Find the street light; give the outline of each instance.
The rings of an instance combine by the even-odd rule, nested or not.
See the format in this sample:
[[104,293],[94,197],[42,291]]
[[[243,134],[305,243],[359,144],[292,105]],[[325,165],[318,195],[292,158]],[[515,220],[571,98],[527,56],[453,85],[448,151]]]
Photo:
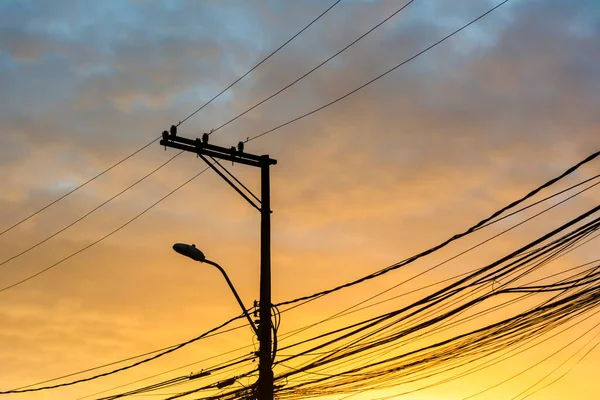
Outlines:
[[209,264],[217,268],[223,275],[232,292],[243,311],[243,313],[248,320],[251,327],[258,337],[258,330],[242,301],[225,271],[220,265],[206,258],[202,251],[196,248],[194,244],[190,245],[181,243],[175,243],[173,248],[176,252],[199,262]]

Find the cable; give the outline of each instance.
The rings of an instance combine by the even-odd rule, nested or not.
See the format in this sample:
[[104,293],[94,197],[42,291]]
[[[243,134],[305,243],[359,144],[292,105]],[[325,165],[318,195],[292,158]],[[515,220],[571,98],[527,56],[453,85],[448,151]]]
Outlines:
[[476,22],[495,10],[509,1],[510,0],[505,0],[470,22],[458,29],[416,54],[371,80],[348,93],[320,107],[302,115],[255,136],[249,138],[244,142],[249,142],[295,122],[320,111],[350,96],[374,82],[385,76],[395,70],[415,59],[448,39]]
[[[181,385],[200,378],[211,377],[217,376],[227,372],[227,369],[241,364],[246,363],[252,359],[252,357],[241,357],[243,358],[238,358],[230,362],[226,362],[216,366],[207,369],[203,369],[200,373],[181,376],[143,387],[131,390],[127,392],[106,396],[96,400],[112,400],[114,399],[147,392]],[[213,372],[221,371],[220,373],[215,375]],[[237,369],[236,372],[243,367]]]
[[[396,394],[392,396],[380,397],[376,400],[383,400],[415,393],[427,389],[446,383],[483,370],[521,354],[550,340],[586,321],[591,316],[583,319],[542,340],[537,343],[534,343],[522,350],[515,352],[515,351],[533,341],[534,338],[527,339],[522,343],[507,353],[514,352],[510,355],[502,355],[495,358],[480,365],[458,374],[452,377],[441,380],[416,389]],[[600,311],[597,311],[591,315],[593,316],[597,315]],[[376,387],[372,389],[378,389]]]
[[[440,262],[420,273],[402,281],[385,290],[381,291],[376,294],[341,311],[324,319],[296,331],[290,335],[287,335],[283,340],[289,339],[288,338],[327,321],[352,312],[351,310],[390,291],[415,279],[487,243],[535,218],[598,185],[599,181],[582,190],[528,218],[500,232],[489,238],[484,240],[457,254]],[[398,297],[440,284],[440,283],[456,279],[461,276],[466,275],[474,271],[470,271],[444,280],[383,301],[361,308],[360,310],[391,300]],[[554,197],[591,180],[589,179],[545,198],[531,205],[509,214],[510,216],[515,214]],[[480,229],[491,225],[505,218],[503,217],[483,225]],[[285,312],[311,301],[308,300],[282,311]]]
[[565,376],[576,366],[588,356],[600,343],[596,343],[593,347],[588,350],[575,364],[564,373],[551,382],[550,382],[542,387],[539,388],[529,394],[521,399],[523,400],[528,397],[529,397],[542,390],[552,385]]
[[[198,388],[181,393],[174,396],[169,397],[165,400],[171,400],[189,395],[190,394],[196,393],[202,390],[205,390],[211,388],[220,388],[219,383],[224,382],[226,382],[225,381],[221,381],[221,382],[208,385]],[[251,371],[241,375],[235,376],[226,381],[232,381],[231,384],[233,384],[235,380],[248,376],[257,371],[257,369]]]
[[[600,177],[600,173],[594,176],[571,186],[553,194],[546,197],[531,204],[513,212],[499,218],[493,221],[487,223],[479,227],[478,229],[481,229],[491,225],[499,222],[510,217],[533,207],[541,203],[558,196],[571,190],[584,184],[596,179]],[[597,183],[589,186],[588,189],[597,185]]]
[[[576,356],[581,351],[600,335],[600,332],[595,335],[583,346],[569,357],[562,362],[551,371],[537,381],[533,384],[512,398],[511,400],[515,400],[529,391],[542,382]],[[590,349],[578,362],[579,362],[600,343],[598,343]],[[528,397],[536,391],[534,391],[528,395],[523,397],[523,399]]]
[[[177,127],[181,125],[215,100],[240,81],[265,62],[307,29],[338,4],[342,0],[337,0],[328,8],[302,29],[263,59],[229,85],[224,89],[178,123]],[[123,163],[156,142],[162,138],[158,137],[111,166],[70,191],[11,226],[0,232],[0,236],[8,232],[37,215],[58,202],[87,185]]]
[[[472,272],[467,272],[420,288],[362,308],[354,311],[348,311],[365,303],[418,277],[467,253],[498,237],[561,204],[598,185],[598,183],[596,183],[561,201],[525,220],[467,249],[439,263],[417,275],[403,281],[391,287],[348,308],[315,323],[286,334],[284,340],[296,334],[330,320],[386,302],[448,281],[453,280],[466,275]],[[482,229],[523,211],[575,188],[590,181],[600,177],[600,174],[551,195],[547,197],[495,220],[487,223],[481,226],[477,230]],[[314,298],[287,308],[282,312],[286,312],[296,308],[316,299]]]
[[92,247],[108,238],[136,220],[157,205],[188,184],[207,170],[207,167],[179,186],[174,189],[131,219],[101,238],[75,252],[40,271],[25,278],[13,284],[0,288],[0,293],[20,285],[28,281],[37,277],[42,274],[66,261],[84,251]]
[[[563,255],[574,250],[574,249],[579,247],[588,242],[596,238],[599,235],[597,235],[589,239],[575,247],[569,249],[565,252],[566,248],[562,249]],[[477,272],[477,270],[473,271],[470,271],[465,274],[461,274],[457,276],[436,283],[432,285],[427,285],[429,286],[433,286],[446,281],[453,280],[465,275],[470,274]],[[338,313],[330,317],[309,326],[307,327],[311,327],[319,324],[335,317],[343,315],[345,309],[342,313]],[[291,336],[292,336],[296,333],[298,333],[307,328],[302,328],[292,332],[291,331],[284,340]],[[559,275],[565,272],[571,271],[569,270],[566,271],[563,271],[559,274],[555,274],[548,276],[543,279],[547,279],[553,276]],[[296,345],[292,345],[285,348],[286,349],[294,346]],[[534,283],[540,281],[538,280],[530,283]],[[541,250],[537,249],[536,251],[537,253]],[[418,290],[412,291],[415,292],[421,289],[416,289]],[[370,322],[368,321],[364,321],[363,323]],[[585,188],[584,191],[588,189],[590,188]],[[310,339],[307,341],[313,340],[315,339]],[[358,304],[362,304],[364,302],[362,302]],[[553,205],[552,207],[556,206],[557,205]],[[349,308],[352,308],[356,306],[356,305],[352,307]],[[399,297],[401,296],[397,296],[395,297]],[[392,299],[387,299],[390,300]],[[369,307],[364,307],[367,308]],[[348,328],[343,328],[346,329]]]
[[[227,355],[243,349],[251,347],[250,345],[246,345],[227,352],[222,353],[197,361],[156,374],[131,382],[97,392],[77,399],[77,400],[81,400],[117,389],[137,383],[185,368],[207,361]],[[206,336],[206,338],[218,335],[247,327],[247,324],[244,324],[212,335]],[[56,378],[51,380],[27,386],[27,387],[47,382],[57,380],[62,378]],[[122,360],[109,365],[120,363],[127,360]],[[73,376],[86,371],[75,373],[68,376]],[[97,367],[89,370],[98,369],[102,367]],[[164,350],[163,349],[152,352],[156,352]],[[170,348],[175,346],[175,345],[167,347]],[[141,356],[136,356],[135,359]]]
[[[383,375],[396,372],[405,375],[409,374],[407,368],[412,367],[416,371],[441,362],[451,362],[469,356],[484,357],[480,354],[492,354],[496,351],[533,335],[539,335],[597,306],[600,293],[598,273],[593,274],[599,267],[595,267],[586,276],[584,280],[562,280],[570,284],[570,290],[579,286],[588,285],[588,289],[582,290],[576,289],[577,293],[564,298],[550,303],[532,308],[528,311],[477,330],[419,349],[375,363],[341,372],[345,374],[363,373],[362,382],[372,381]],[[527,265],[543,254],[548,254],[547,259],[555,259],[556,253],[552,250],[556,248],[563,252],[571,249],[570,243],[575,243],[600,227],[600,217],[585,224],[549,244],[536,248],[535,252],[524,253],[533,247],[546,241],[557,233],[566,229],[596,212],[596,208],[572,220],[557,230],[547,234],[505,257],[473,273],[469,279],[464,279],[420,300],[409,306],[374,319],[369,325],[363,325],[356,329],[335,339],[307,350],[304,354],[344,340],[335,352],[312,362],[298,369],[304,371],[347,358],[378,346],[395,341],[413,333],[419,337],[423,335],[422,330],[460,313],[470,307],[501,293],[511,293],[509,287],[497,293],[493,291],[456,308],[417,325],[411,325],[409,319],[422,313],[425,309],[451,298],[460,291],[468,290],[482,278],[478,277],[509,260],[519,257],[509,264],[498,268],[496,274],[515,271],[514,265],[533,271]],[[373,341],[369,339],[376,333],[371,328],[390,318],[394,318],[388,327],[401,323],[405,327],[389,336]],[[345,341],[352,335],[361,334],[361,341],[370,340],[359,348]],[[408,315],[402,313],[407,310],[427,303],[431,305],[416,310]],[[552,284],[547,287],[565,293],[562,285]],[[382,368],[381,373],[365,372],[365,368]],[[338,388],[329,393],[318,391],[321,395],[341,393]],[[302,384],[287,389],[295,393]],[[284,379],[296,373],[287,373],[277,378]],[[397,363],[403,359],[407,360],[393,366],[385,366],[392,362]],[[304,395],[315,395],[314,391],[304,391]],[[410,360],[420,353],[417,363]],[[312,381],[317,383],[325,380]],[[285,362],[293,357],[281,361]]]
[[[166,388],[162,385],[169,385],[168,387],[178,386],[184,384],[188,384],[192,380],[209,377],[213,378],[220,375],[228,373],[227,369],[252,360],[252,357],[242,356],[229,361],[218,364],[202,370],[200,372],[187,375],[139,388],[127,392],[103,397],[95,400],[106,399],[112,399],[122,397],[129,394],[136,393],[141,393],[153,390],[157,385],[161,385],[161,388]],[[83,399],[87,398],[111,391],[115,389],[131,385],[146,379],[142,379],[137,381],[122,385],[80,398],[78,399]],[[235,370],[235,372],[244,367],[243,366]],[[219,373],[215,374],[213,373],[218,371],[221,371]],[[155,375],[156,376],[165,374],[164,373]]]
[[[135,220],[156,205],[179,189],[184,186],[204,171],[203,171],[170,193],[126,223],[107,235],[45,269],[31,276],[12,285],[0,289],[0,292],[14,287],[34,278],[85,250],[86,250],[115,233]],[[177,127],[193,116],[264,62],[310,26],[342,0],[338,0],[324,12],[315,19],[308,25],[255,66],[214,97],[183,120],[178,123]],[[164,164],[126,189],[83,216],[73,223],[62,229],[35,245],[1,263],[2,265],[26,253],[67,229],[83,219],[107,203],[148,177],[178,156],[180,152]],[[156,138],[145,146],[88,181],[23,220],[4,231],[0,235],[7,232],[22,223],[43,211],[44,210],[114,168],[152,144],[160,138]],[[154,359],[162,355],[180,348],[180,346],[173,348],[150,359]],[[45,388],[22,390],[22,392],[42,390]],[[275,334],[279,324],[273,327]],[[54,387],[65,386],[69,384],[54,385]],[[131,366],[138,365],[146,361],[142,361]],[[115,371],[115,372],[129,368],[126,367]],[[87,380],[94,379],[89,377]],[[97,376],[105,376],[106,374]]]
[[0,391],[0,395],[5,394],[10,394],[41,391],[45,390],[74,385],[79,383],[86,382],[127,370],[140,365],[154,360],[165,355],[173,352],[199,340],[204,338],[208,335],[224,327],[234,321],[243,318],[245,315],[241,315],[228,320],[217,327],[213,328],[198,336],[185,342],[179,344],[153,356],[129,365],[104,373],[70,382],[37,388],[31,388],[19,390]]
[[411,0],[380,22],[346,46],[309,71],[281,89],[265,98],[248,109],[229,120],[210,132],[213,133],[228,125],[266,102],[289,88],[305,78],[324,65],[357,43],[403,10],[415,1]]
[[181,151],[150,172],[123,190],[108,199],[71,223],[35,244],[15,255],[1,262],[0,267],[11,261],[27,253],[73,226],[110,202],[131,189],[161,169],[172,161],[184,151]]
[[[341,2],[341,0],[337,0],[323,12],[314,19],[307,25],[276,49],[263,59],[257,64],[241,76],[202,106],[195,111],[183,120],[179,122],[178,126],[182,124],[201,110],[245,77],[257,68],[289,43],[316,22],[328,12]],[[210,132],[209,135],[213,132]]]
[[[101,369],[107,367],[119,364],[149,355],[158,353],[179,346],[176,344],[141,354],[116,361],[83,370],[58,377],[42,381],[17,388],[13,390],[20,390],[60,380],[66,378]],[[228,353],[224,353],[219,355],[177,368],[158,374],[152,376],[144,379],[148,379],[181,369],[213,358],[215,358]],[[217,336],[222,334],[241,329],[246,327],[246,324],[204,336],[206,338]],[[106,392],[103,391],[81,398],[82,399]],[[119,388],[128,385],[121,385],[121,386],[110,389],[105,391]],[[137,383],[140,381],[132,382],[133,383]],[[145,380],[143,379],[139,381]]]
[[273,311],[274,320],[275,321],[271,320],[272,335],[272,345],[271,364],[275,361],[278,349],[278,331],[280,326],[281,320],[281,313],[278,307],[274,305],[271,305],[272,313]]
[[[460,356],[465,350],[460,346],[456,347],[456,349],[460,352],[456,355]],[[594,306],[598,303],[597,302],[594,298],[590,298],[591,301],[592,299],[591,305]],[[528,313],[531,314],[531,312],[537,313],[537,312],[534,307],[534,309]],[[573,313],[569,313],[567,309],[563,309],[568,313],[563,315],[568,315]],[[521,329],[517,329],[519,330],[514,330],[514,332],[521,332]],[[396,369],[394,370],[398,370],[403,373],[405,372],[401,369]],[[404,322],[406,321],[403,317],[400,321]],[[501,344],[500,343],[500,347],[496,346],[494,347],[500,348],[498,349],[502,348]],[[518,321],[519,319],[520,318],[515,319],[517,320],[513,319],[514,321]],[[395,337],[402,337],[402,335],[398,335]],[[476,346],[475,349],[479,348],[479,346]],[[448,360],[452,360],[451,356]],[[543,308],[548,309],[548,306]],[[483,336],[484,337],[488,336],[487,335],[487,334]],[[596,287],[594,289],[597,291]],[[555,303],[558,304],[560,303]],[[526,314],[521,314],[524,315]]]
[[[542,190],[554,184],[560,180],[574,172],[583,165],[592,161],[600,155],[600,151],[597,151],[575,165],[566,170],[565,172],[541,185],[524,196],[492,214],[492,215],[480,221],[465,231],[461,233],[456,234],[445,241],[431,248],[390,266],[371,274],[348,283],[326,290],[309,295],[275,304],[279,306],[292,304],[302,301],[314,299],[326,295],[380,276],[409,264],[442,248],[454,241],[470,234],[479,229],[484,225],[505,212],[515,207],[535,195]],[[507,0],[500,4],[505,4]]]
[[41,208],[36,211],[25,218],[14,224],[8,228],[0,232],[0,236],[1,236],[8,232],[37,215],[58,202],[105,174],[126,161],[151,145],[160,139],[160,137],[153,140],[134,152],[105,170],[100,173],[89,179],[85,182]]
[[476,393],[463,398],[462,400],[466,400],[477,396],[484,393],[513,379],[519,376],[542,363],[565,349],[573,344],[582,338],[594,329],[600,326],[600,323],[597,324],[585,332],[581,335],[571,341],[567,344],[535,364],[517,373],[506,379],[501,382],[487,388]]

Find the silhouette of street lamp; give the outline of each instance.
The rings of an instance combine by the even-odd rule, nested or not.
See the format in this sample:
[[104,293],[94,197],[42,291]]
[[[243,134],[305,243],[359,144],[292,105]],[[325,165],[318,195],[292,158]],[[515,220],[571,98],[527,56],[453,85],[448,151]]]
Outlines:
[[173,248],[176,252],[199,262],[209,264],[217,268],[221,272],[235,297],[250,325],[254,332],[258,337],[258,330],[242,301],[225,271],[220,265],[206,258],[202,251],[196,248],[194,244],[190,245],[181,243],[175,243]]

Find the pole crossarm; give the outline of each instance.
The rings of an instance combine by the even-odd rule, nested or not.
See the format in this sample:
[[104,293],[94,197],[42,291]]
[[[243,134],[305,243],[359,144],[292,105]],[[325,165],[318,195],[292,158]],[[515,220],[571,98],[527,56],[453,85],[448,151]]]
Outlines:
[[[164,131],[160,143],[162,146],[174,148],[194,153],[242,164],[257,167],[261,167],[265,159],[261,156],[243,152],[243,146],[238,145],[238,148],[234,147],[229,148],[220,146],[213,145],[208,143],[208,134],[204,134],[202,139],[190,139],[178,136],[175,134]],[[277,164],[277,160],[267,158],[269,165],[273,165]]]

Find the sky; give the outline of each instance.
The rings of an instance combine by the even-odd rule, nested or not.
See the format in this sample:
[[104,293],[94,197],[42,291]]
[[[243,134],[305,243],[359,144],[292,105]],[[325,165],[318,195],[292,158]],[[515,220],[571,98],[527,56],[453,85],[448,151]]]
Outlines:
[[[314,293],[364,276],[426,249],[463,230],[600,149],[600,81],[600,4],[594,0],[512,0],[480,21],[361,90],[330,107],[246,143],[246,151],[278,159],[271,172],[272,208],[273,301],[278,302]],[[128,156],[182,120],[178,135],[195,138],[223,124],[323,62],[405,4],[396,0],[344,0],[253,72],[189,119],[185,119],[333,4],[330,0],[46,1],[0,0],[0,232],[6,229]],[[9,390],[183,342],[239,314],[238,306],[218,271],[175,254],[171,247],[176,242],[194,243],[225,268],[247,306],[258,298],[260,215],[212,171],[205,172],[116,233],[26,283],[0,293],[0,390]],[[334,100],[416,54],[498,3],[486,0],[416,0],[378,29],[295,85],[212,134],[211,143],[228,147],[260,134]],[[8,286],[44,269],[112,232],[205,168],[193,154],[184,154],[60,234],[0,267],[0,287]],[[0,262],[13,257],[85,215],[177,154],[154,143],[112,170],[0,237]],[[199,342],[140,368],[64,389],[6,397],[12,399],[75,399],[252,344],[251,331],[241,329]],[[331,295],[282,315],[282,333],[313,323],[377,293],[488,236],[481,233],[407,269]],[[475,254],[412,283],[415,288],[493,260],[597,204],[598,192],[590,191],[535,224],[527,224]],[[420,400],[457,400],[499,382],[517,367],[550,354],[569,340],[561,337],[509,363],[405,398]],[[600,388],[592,373],[600,354],[592,353],[550,389],[530,397],[542,399],[593,398]],[[476,398],[501,399],[516,395],[568,357],[566,353]],[[259,172],[246,166],[223,164],[257,194],[260,187]],[[384,311],[376,307],[323,327],[319,332]],[[571,255],[567,262],[589,261],[597,257],[592,244]],[[560,187],[596,174],[597,162],[585,166]],[[160,376],[166,379],[214,365],[209,361]],[[398,308],[405,300],[382,307]]]

